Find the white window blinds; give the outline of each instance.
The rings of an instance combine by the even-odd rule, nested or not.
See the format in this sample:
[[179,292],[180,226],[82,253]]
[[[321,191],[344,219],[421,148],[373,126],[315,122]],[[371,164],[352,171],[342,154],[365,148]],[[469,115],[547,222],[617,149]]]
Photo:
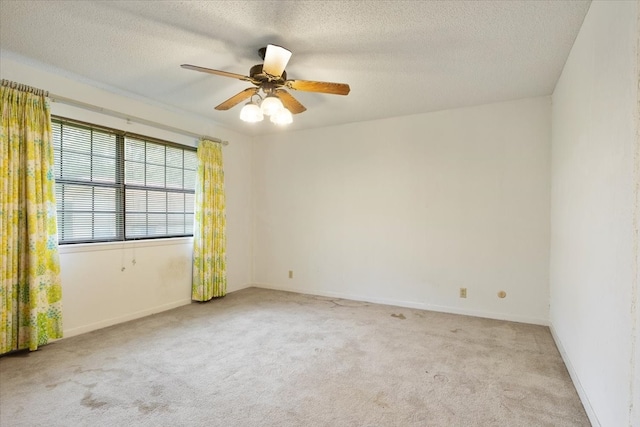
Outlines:
[[54,144],[59,243],[64,244],[167,237],[191,236],[193,232],[194,191],[197,163],[197,158],[195,149],[137,135],[133,136],[119,131],[71,121],[59,118],[52,118],[52,132]]

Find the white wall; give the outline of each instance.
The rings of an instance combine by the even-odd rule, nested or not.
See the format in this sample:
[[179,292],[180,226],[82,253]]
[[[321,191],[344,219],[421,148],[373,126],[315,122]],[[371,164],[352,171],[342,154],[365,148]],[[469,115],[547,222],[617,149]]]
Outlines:
[[638,40],[638,3],[634,1],[616,2],[593,2],[574,45],[552,97],[552,184],[550,290],[551,294],[550,320],[556,340],[593,424],[605,426],[640,426],[640,392],[638,388],[637,331],[632,331],[638,315],[638,217],[637,202],[639,181],[637,44]]
[[[254,149],[255,256],[254,279],[260,286],[437,310],[545,324],[548,318],[548,285],[550,138],[550,97],[538,98],[325,128],[257,137]],[[459,287],[468,287],[468,299],[459,299]],[[502,289],[508,294],[504,300],[496,296]],[[288,270],[293,270],[294,278],[288,279]]]
[[[190,302],[192,245],[192,238],[86,245],[68,245],[61,247],[61,262],[64,316],[64,335],[70,336],[175,307]],[[0,77],[48,90],[53,94],[146,120],[204,135],[218,137],[231,143],[223,149],[227,203],[227,262],[228,292],[250,286],[252,260],[251,243],[252,222],[251,211],[251,138],[217,126],[208,120],[171,111],[130,98],[115,94],[32,67],[3,56],[0,66]],[[194,146],[196,142],[194,138],[84,109],[53,101],[50,108],[54,114]]]

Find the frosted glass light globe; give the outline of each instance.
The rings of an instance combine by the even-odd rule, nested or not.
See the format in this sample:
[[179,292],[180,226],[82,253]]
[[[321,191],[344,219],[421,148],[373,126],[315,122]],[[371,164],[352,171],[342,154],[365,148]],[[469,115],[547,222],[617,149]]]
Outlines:
[[284,125],[292,123],[293,119],[292,118],[292,113],[287,109],[283,107],[279,112],[271,116],[270,121],[275,124],[280,125]]
[[274,95],[269,95],[262,101],[261,108],[264,115],[270,116],[275,114],[284,108],[282,103],[279,98]]
[[252,102],[248,102],[242,109],[240,113],[240,119],[246,122],[252,123],[259,122],[263,120],[263,113],[260,107],[256,104]]

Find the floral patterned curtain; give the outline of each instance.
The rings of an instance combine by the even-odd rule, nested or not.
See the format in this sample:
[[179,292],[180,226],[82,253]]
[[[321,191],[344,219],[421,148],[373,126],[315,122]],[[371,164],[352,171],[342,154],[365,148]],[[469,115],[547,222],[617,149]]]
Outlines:
[[0,86],[0,321],[0,353],[27,348],[33,350],[53,339],[62,337],[60,265],[59,267],[54,181],[54,158],[51,137],[50,113],[46,95],[40,90],[3,80]]
[[226,230],[224,179],[221,144],[203,139],[198,145],[198,168],[195,193],[195,213],[194,234],[192,299],[196,301],[207,301],[215,297],[220,297],[226,295]]

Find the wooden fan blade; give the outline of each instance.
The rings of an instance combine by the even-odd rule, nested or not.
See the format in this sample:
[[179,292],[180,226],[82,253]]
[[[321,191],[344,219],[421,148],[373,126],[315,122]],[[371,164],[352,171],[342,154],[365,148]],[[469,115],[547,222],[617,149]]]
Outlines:
[[233,107],[242,101],[250,97],[258,91],[258,88],[248,88],[243,91],[233,96],[222,103],[215,107],[216,110],[227,110]]
[[298,114],[306,111],[306,107],[305,107],[290,94],[283,89],[278,89],[275,91],[278,97],[282,102],[285,107],[293,114]]
[[279,46],[269,44],[266,49],[265,58],[264,56],[263,72],[271,76],[278,78],[281,76],[292,54],[289,50]]
[[289,80],[285,83],[288,88],[296,90],[331,94],[346,95],[350,93],[350,88],[348,84],[328,82],[311,81],[301,80]]
[[234,73],[201,67],[188,64],[182,64],[181,67],[187,69],[216,75],[233,78],[246,81],[251,81],[250,77]]

